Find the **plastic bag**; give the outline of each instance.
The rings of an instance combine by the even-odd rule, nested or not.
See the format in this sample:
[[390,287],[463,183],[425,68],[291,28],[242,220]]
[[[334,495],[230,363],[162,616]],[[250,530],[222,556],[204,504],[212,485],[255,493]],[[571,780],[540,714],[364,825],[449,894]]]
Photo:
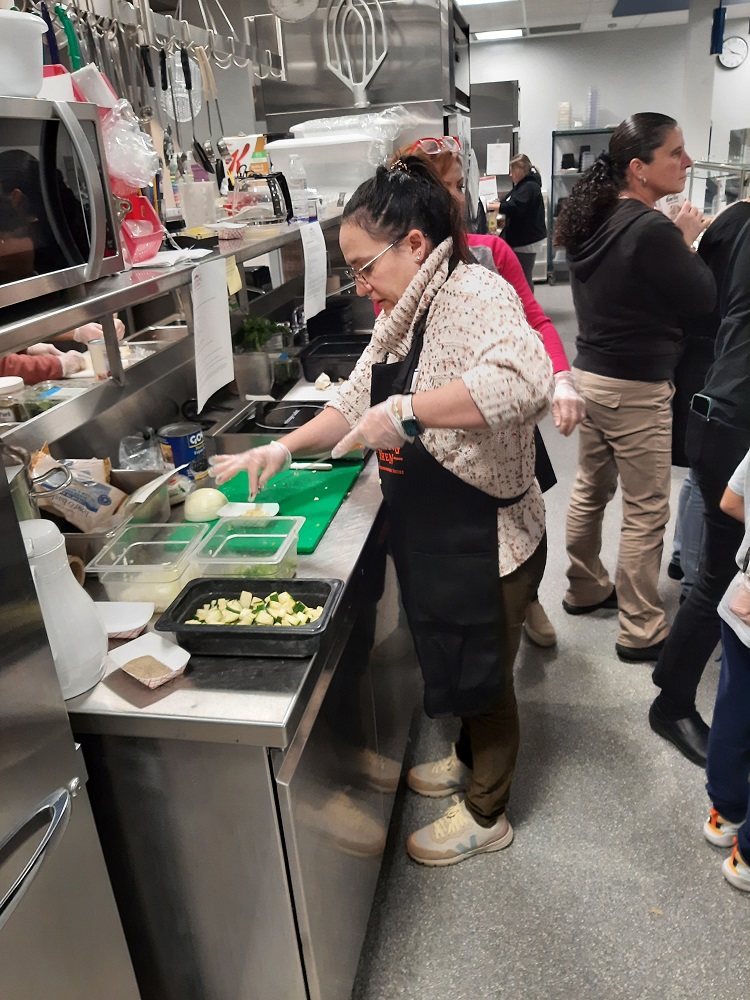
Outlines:
[[103,117],[102,124],[106,161],[110,176],[123,182],[133,189],[144,187],[149,184],[160,166],[159,156],[155,150],[151,138],[142,131],[129,103],[120,99],[111,110]]
[[416,114],[402,105],[395,105],[378,112],[310,120],[291,127],[291,131],[295,138],[309,138],[347,133],[370,136],[375,141],[368,147],[367,160],[373,167],[388,161],[392,144],[406,131],[413,132],[431,121],[424,116]]
[[119,466],[123,469],[142,471],[165,471],[167,467],[164,461],[160,446],[154,428],[147,428],[144,433],[123,437],[120,442],[119,451]]

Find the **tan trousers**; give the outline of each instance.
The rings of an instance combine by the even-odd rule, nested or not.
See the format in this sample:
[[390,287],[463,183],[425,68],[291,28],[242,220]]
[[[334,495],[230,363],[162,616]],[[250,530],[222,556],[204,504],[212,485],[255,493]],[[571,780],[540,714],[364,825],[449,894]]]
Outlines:
[[462,718],[461,732],[456,745],[457,756],[472,772],[465,796],[466,808],[481,826],[491,826],[506,809],[518,752],[520,735],[518,712],[514,687],[513,668],[520,641],[527,607],[538,591],[546,565],[547,547],[545,535],[534,553],[516,570],[501,578],[501,599],[507,631],[502,649],[502,659],[506,674],[505,692],[487,713]]
[[574,370],[577,387],[586,404],[586,417],[579,427],[579,462],[567,517],[566,543],[569,560],[567,602],[581,606],[598,603],[608,596],[613,586],[600,556],[604,510],[615,492],[619,475],[622,493],[622,523],[615,581],[619,607],[619,643],[631,647],[649,646],[665,638],[669,630],[657,586],[662,555],[664,530],[669,518],[672,413],[670,403],[674,390],[670,381],[648,382],[615,379]]

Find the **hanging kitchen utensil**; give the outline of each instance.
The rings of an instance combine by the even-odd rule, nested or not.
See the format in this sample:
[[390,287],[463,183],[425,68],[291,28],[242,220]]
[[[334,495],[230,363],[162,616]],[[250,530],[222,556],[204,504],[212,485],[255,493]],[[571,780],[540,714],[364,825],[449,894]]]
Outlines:
[[[170,118],[174,118],[181,123],[189,123],[194,116],[199,114],[203,104],[202,79],[199,68],[194,59],[189,59],[190,74],[192,86],[192,111],[183,73],[181,52],[183,47],[176,43],[172,52],[167,45],[167,67],[170,83],[171,95],[162,94],[162,108]],[[184,146],[188,145],[187,141]]]
[[193,143],[192,146],[194,154],[199,164],[209,173],[215,173],[214,166],[203,147],[197,140],[195,130],[195,114],[192,95],[193,93],[192,74],[189,55],[186,47],[180,47],[180,56],[184,82],[188,97],[191,115],[191,123]]
[[162,209],[162,220],[165,224],[170,216],[176,214],[176,204],[172,186],[170,169],[171,155],[171,137],[165,133],[159,108],[159,101],[151,54],[151,49],[149,45],[141,45],[139,49],[140,60],[144,71],[147,85],[153,93],[155,114],[149,122],[149,129],[154,147],[159,155],[161,167],[160,172],[161,203]]
[[268,0],[268,6],[271,12],[277,16],[280,20],[294,23],[305,19],[311,16],[318,8],[318,0]]
[[[326,66],[353,94],[355,107],[361,108],[369,106],[366,90],[388,54],[388,40],[384,13],[379,0],[328,0],[323,36]],[[349,42],[357,44],[353,49]]]
[[83,67],[83,62],[79,42],[74,25],[66,10],[59,4],[54,9],[57,17],[64,30],[67,39],[69,59],[71,64],[71,70],[75,71]]
[[46,25],[45,38],[49,54],[50,64],[55,65],[60,64],[59,50],[55,34],[53,22],[46,3],[41,0],[40,7],[41,15]]

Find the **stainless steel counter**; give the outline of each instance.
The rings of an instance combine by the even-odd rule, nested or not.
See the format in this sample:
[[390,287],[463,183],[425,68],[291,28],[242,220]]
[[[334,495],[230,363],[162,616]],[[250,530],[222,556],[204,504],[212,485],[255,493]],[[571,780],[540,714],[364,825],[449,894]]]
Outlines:
[[[289,659],[192,656],[186,674],[160,689],[152,690],[136,684],[112,664],[104,678],[92,690],[66,703],[75,733],[200,740],[282,748],[290,743],[323,666],[330,644],[336,640],[333,633],[317,655],[310,658]],[[300,556],[297,576],[304,578],[337,578],[349,582],[382,502],[376,461],[368,461],[313,555]],[[343,612],[341,607],[329,631],[335,633],[337,621]]]

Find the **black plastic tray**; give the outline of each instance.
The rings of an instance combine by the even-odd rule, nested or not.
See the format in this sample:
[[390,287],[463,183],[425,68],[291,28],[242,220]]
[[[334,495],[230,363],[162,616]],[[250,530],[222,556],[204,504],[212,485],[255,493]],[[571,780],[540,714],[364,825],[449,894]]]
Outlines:
[[359,358],[370,340],[370,335],[351,335],[353,336],[331,338],[321,337],[317,338],[300,351],[299,357],[306,380],[313,383],[324,371],[334,381],[338,379],[346,379],[352,372]]
[[[191,652],[224,656],[304,657],[312,655],[319,647],[322,635],[330,622],[343,590],[343,581],[332,579],[315,580],[294,578],[285,580],[236,578],[197,578],[188,584],[155,624],[156,630],[175,633],[180,646]],[[186,625],[184,621],[194,615],[197,608],[213,599],[233,597],[237,598],[244,589],[263,597],[275,592],[288,592],[297,599],[312,607],[323,606],[323,613],[317,621],[309,625],[291,626]]]

